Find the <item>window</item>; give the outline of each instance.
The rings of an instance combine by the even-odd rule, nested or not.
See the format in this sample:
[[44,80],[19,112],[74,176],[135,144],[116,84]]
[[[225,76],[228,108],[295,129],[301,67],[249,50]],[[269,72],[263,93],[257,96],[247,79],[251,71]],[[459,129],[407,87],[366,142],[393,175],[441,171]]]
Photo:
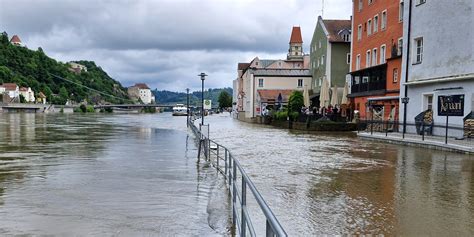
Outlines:
[[257,67],[259,63],[258,62],[254,63],[256,64]]
[[378,56],[377,52],[377,48],[375,48],[373,49],[372,58],[373,56],[372,62],[372,66],[378,65],[377,64],[377,54]]
[[423,38],[421,37],[416,39],[415,40],[415,63],[421,63],[423,58]]
[[392,78],[393,82],[393,83],[397,83],[398,81],[398,68],[394,68],[393,71],[393,80]]
[[358,7],[359,13],[363,8],[363,0],[358,0]]
[[368,83],[369,81],[369,77],[367,76],[363,76],[362,79],[362,83]]
[[303,87],[303,79],[298,79],[298,85],[299,89],[301,87]]
[[322,84],[322,80],[324,79],[320,78],[319,77],[318,84],[320,87]]
[[417,0],[416,2],[416,6],[426,3],[426,0]]
[[380,48],[380,64],[384,64],[386,61],[385,62],[386,58],[386,45],[382,45]]
[[362,36],[362,25],[358,25],[358,33],[357,31],[358,34],[357,39],[360,40],[361,40]]
[[373,0],[368,0],[368,3],[369,5],[373,3]]
[[351,54],[349,53],[347,53],[346,58],[346,63],[349,64],[350,64],[351,60]]
[[359,70],[360,68],[361,55],[359,53],[356,58],[356,70]]
[[372,21],[370,18],[367,23],[367,35],[371,35],[372,33]]
[[382,30],[386,29],[387,21],[387,12],[386,10],[382,12],[381,21],[381,28]]
[[317,67],[319,67],[320,63],[320,59],[318,57],[317,62]]
[[374,27],[373,31],[374,33],[378,31],[378,27],[379,17],[377,14],[375,17],[374,15],[374,25],[373,23]]
[[433,108],[433,94],[426,94],[428,95],[424,95],[423,108],[424,112],[426,110],[432,110]]
[[366,67],[370,67],[371,63],[371,52],[369,49],[366,53]]
[[319,48],[323,47],[322,46],[321,40],[319,40]]
[[402,22],[403,20],[404,11],[403,7],[404,9],[404,4],[403,0],[401,0],[399,4],[399,22]]
[[261,78],[259,79],[258,80],[258,85],[259,87],[263,87],[264,80],[265,79]]
[[321,65],[324,65],[325,57],[323,54],[321,57]]
[[403,38],[399,38],[398,41],[397,56],[401,56],[403,51]]

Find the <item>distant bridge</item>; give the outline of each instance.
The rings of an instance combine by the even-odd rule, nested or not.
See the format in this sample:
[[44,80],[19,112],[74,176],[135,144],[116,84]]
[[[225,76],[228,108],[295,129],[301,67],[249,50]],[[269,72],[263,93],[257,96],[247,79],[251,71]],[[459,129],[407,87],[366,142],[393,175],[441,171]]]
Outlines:
[[170,108],[176,106],[173,104],[106,104],[102,105],[94,105],[94,109],[111,108],[146,108],[144,107],[151,108]]

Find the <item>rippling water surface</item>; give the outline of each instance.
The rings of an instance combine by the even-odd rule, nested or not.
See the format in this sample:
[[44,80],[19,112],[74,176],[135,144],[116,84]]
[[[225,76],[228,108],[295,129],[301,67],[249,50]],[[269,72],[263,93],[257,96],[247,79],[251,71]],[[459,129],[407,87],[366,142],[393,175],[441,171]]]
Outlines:
[[[466,155],[359,140],[354,133],[315,133],[311,134],[240,122],[230,118],[228,114],[211,116],[205,121],[211,124],[211,137],[231,150],[234,155],[240,159],[242,164],[288,233],[293,236],[303,236],[329,234],[375,234],[417,236],[422,235],[447,236],[474,236],[474,157]],[[262,216],[256,220],[259,231],[263,230]],[[254,204],[251,210],[254,214],[260,213]]]
[[191,235],[200,236],[229,235],[229,212],[227,192],[223,183],[214,170],[204,163],[196,164],[197,150],[192,136],[188,136],[184,118],[174,118],[169,113],[150,115],[90,115],[0,114],[0,235],[52,235],[73,236],[81,235],[111,236],[157,236]]

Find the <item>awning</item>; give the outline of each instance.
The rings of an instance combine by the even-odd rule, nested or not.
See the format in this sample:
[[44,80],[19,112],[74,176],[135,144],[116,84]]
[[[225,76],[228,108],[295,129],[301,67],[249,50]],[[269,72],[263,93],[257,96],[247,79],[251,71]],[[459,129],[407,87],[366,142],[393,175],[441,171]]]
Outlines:
[[282,102],[284,103],[288,102],[288,99],[293,90],[258,90],[258,94],[261,102],[267,102],[271,101],[274,102],[278,102],[278,97],[281,93],[282,97]]
[[320,93],[315,93],[317,94],[313,94],[309,97],[311,100],[315,98],[320,96]]
[[393,100],[399,100],[399,96],[386,96],[384,97],[376,97],[366,99],[369,101],[378,101]]

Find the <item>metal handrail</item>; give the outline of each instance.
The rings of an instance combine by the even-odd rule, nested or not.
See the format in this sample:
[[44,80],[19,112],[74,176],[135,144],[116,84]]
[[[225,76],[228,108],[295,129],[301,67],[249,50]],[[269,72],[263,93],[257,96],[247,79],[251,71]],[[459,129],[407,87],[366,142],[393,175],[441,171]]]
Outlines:
[[[224,176],[226,181],[229,185],[229,189],[232,199],[232,217],[233,228],[238,230],[240,236],[246,236],[248,231],[251,236],[257,236],[249,213],[247,207],[247,188],[251,190],[252,195],[266,219],[266,236],[287,236],[287,234],[270,208],[252,181],[239,162],[226,147],[208,138],[204,138],[208,141],[204,143],[207,149],[208,159],[215,168]],[[193,117],[188,120],[189,126],[193,132],[197,137],[202,138],[201,131],[193,124],[197,117]],[[239,193],[237,182],[237,170],[241,177],[241,189]],[[239,204],[241,212],[239,216],[238,214],[237,204]],[[220,161],[224,161],[224,170],[221,168]],[[215,156],[215,162],[212,162],[211,155]],[[216,146],[211,150],[211,144]]]

